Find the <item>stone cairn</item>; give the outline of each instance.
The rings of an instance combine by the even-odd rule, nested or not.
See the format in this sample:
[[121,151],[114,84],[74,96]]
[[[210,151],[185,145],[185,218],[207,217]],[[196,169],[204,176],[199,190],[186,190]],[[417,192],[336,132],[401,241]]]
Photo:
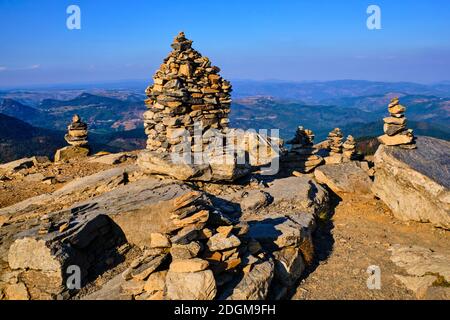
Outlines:
[[150,235],[150,245],[141,257],[137,258],[121,276],[126,280],[122,285],[122,292],[132,296],[138,300],[178,300],[182,299],[205,300],[211,300],[226,289],[226,285],[234,279],[236,274],[250,272],[252,265],[266,258],[259,243],[255,240],[249,241],[245,236],[249,229],[248,224],[232,220],[212,207],[210,200],[202,192],[192,191],[173,200],[173,209],[170,217],[172,222],[171,230],[166,233],[154,233]]
[[88,143],[88,129],[87,124],[83,122],[79,116],[75,114],[72,119],[72,123],[68,127],[68,132],[64,137],[66,141],[70,146],[65,147],[57,150],[54,158],[55,162],[66,161],[71,159],[75,159],[84,157],[88,156],[90,151]]
[[349,135],[343,145],[343,151],[344,161],[352,160],[356,160],[356,142],[353,136],[351,135]]
[[288,154],[285,165],[283,166],[290,168],[295,169],[303,173],[308,173],[318,166],[324,162],[323,158],[316,154],[318,150],[314,148],[314,138],[315,136],[312,130],[306,129],[302,126],[299,126],[296,131],[295,137],[286,143],[291,145],[291,149]]
[[[154,83],[146,89],[147,97],[146,103],[148,110],[144,114],[144,128],[148,137],[146,149],[161,152],[179,152],[181,142],[186,142],[182,136],[187,131],[190,136],[186,138],[191,145],[193,151],[204,146],[194,144],[194,123],[201,123],[203,131],[213,128],[223,132],[228,128],[229,121],[228,117],[231,101],[230,93],[232,89],[230,82],[226,81],[218,74],[220,70],[217,66],[212,66],[210,60],[202,55],[191,47],[192,41],[185,38],[185,33],[179,32],[171,46],[173,49],[153,77]],[[208,139],[200,139],[201,143],[208,144]]]
[[72,123],[68,126],[68,132],[64,137],[68,144],[72,146],[80,147],[84,147],[88,145],[88,139],[87,141],[88,133],[87,124],[81,121],[81,118],[76,114],[75,114],[72,119]]
[[329,133],[327,138],[328,142],[329,155],[325,160],[327,164],[330,164],[341,163],[343,159],[342,152],[343,143],[342,142],[343,138],[343,134],[339,128],[335,128]]
[[391,116],[384,118],[384,125],[383,129],[385,134],[379,137],[378,139],[382,144],[390,146],[398,146],[407,149],[412,149],[416,148],[415,140],[412,129],[407,129],[406,126],[407,121],[404,113],[406,110],[405,106],[400,105],[398,98],[393,98],[388,106],[388,110]]

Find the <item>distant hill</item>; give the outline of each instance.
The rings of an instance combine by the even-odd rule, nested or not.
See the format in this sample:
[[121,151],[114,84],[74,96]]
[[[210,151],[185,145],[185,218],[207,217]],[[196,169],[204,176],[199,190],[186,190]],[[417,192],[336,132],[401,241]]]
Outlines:
[[446,82],[431,85],[427,85],[407,82],[380,82],[357,80],[316,81],[304,82],[274,81],[234,80],[233,85],[234,90],[233,97],[238,98],[261,95],[270,96],[279,99],[283,99],[300,100],[307,104],[327,104],[326,100],[346,97],[346,98],[377,95],[384,95],[388,93],[411,95],[421,94],[424,95],[431,95],[450,98],[450,85]]
[[46,129],[36,128],[20,120],[0,113],[0,162],[5,162],[14,160],[20,158],[35,155],[53,155],[57,149],[65,145],[63,137],[63,133]]

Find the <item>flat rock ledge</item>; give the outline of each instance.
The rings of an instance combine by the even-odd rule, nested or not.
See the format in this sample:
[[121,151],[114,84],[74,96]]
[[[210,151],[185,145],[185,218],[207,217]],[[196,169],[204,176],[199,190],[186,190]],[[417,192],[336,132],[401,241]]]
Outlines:
[[418,137],[416,141],[417,149],[410,150],[391,146],[380,145],[374,157],[375,169],[375,177],[372,189],[374,194],[386,203],[396,217],[402,220],[409,220],[421,222],[428,222],[439,228],[450,229],[450,142],[428,137]]

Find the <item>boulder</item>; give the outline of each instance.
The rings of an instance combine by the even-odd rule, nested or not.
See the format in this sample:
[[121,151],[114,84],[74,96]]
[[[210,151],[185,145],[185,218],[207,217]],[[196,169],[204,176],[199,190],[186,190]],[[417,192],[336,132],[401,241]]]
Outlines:
[[371,185],[372,183],[367,172],[362,169],[354,161],[345,163],[331,164],[321,166],[315,170],[314,174],[316,179],[319,183],[327,185],[334,193],[359,193],[366,194],[371,193]]
[[188,272],[184,273],[180,272],[175,272],[168,270],[166,278],[166,285],[167,289],[166,296],[168,300],[212,300],[215,298],[217,291],[216,283],[212,270],[207,270],[196,272]]
[[78,159],[87,157],[90,151],[89,148],[80,146],[68,146],[57,150],[55,154],[54,161],[57,162],[61,162],[68,161],[74,159]]
[[448,156],[450,152],[450,142],[428,137],[418,137],[416,141],[417,149],[408,150],[397,147],[380,145],[374,157],[375,169],[375,178],[372,187],[373,193],[383,201],[392,211],[395,216],[402,220],[410,220],[422,222],[429,222],[438,227],[450,229],[450,160]]
[[241,244],[241,242],[237,236],[233,235],[226,236],[222,233],[218,233],[214,235],[208,240],[207,245],[210,251],[217,251],[224,250],[237,247]]
[[282,285],[289,288],[295,285],[297,280],[299,279],[305,269],[305,263],[303,259],[301,250],[297,247],[287,247],[273,253],[275,261],[275,279],[281,282]]

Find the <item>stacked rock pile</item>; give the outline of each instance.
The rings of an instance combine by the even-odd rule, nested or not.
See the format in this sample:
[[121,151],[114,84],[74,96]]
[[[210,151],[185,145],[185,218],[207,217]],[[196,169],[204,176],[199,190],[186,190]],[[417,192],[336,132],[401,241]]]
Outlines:
[[69,145],[63,148],[57,150],[54,157],[55,162],[68,161],[72,159],[77,159],[85,157],[89,155],[90,151],[88,143],[88,129],[87,124],[83,122],[79,116],[75,114],[72,119],[72,123],[68,127],[68,132],[64,137]]
[[313,131],[306,129],[303,126],[299,126],[296,131],[295,137],[291,140],[286,143],[291,144],[291,148],[285,161],[285,167],[295,169],[303,173],[307,173],[312,171],[312,170],[324,162],[323,158],[316,154],[318,150],[313,147],[314,137],[315,137]]
[[219,74],[220,69],[212,65],[209,59],[192,48],[192,41],[187,39],[182,31],[176,37],[171,45],[173,49],[153,77],[154,83],[146,89],[147,98],[146,103],[148,109],[144,114],[144,122],[145,132],[148,136],[147,149],[154,151],[166,152],[170,151],[177,152],[188,143],[193,149],[203,148],[202,143],[207,144],[208,138],[204,142],[201,135],[197,141],[194,141],[194,124],[201,124],[200,135],[211,127],[222,132],[228,127],[229,121],[228,117],[231,101],[230,93],[232,89],[230,83],[222,78]]
[[406,110],[405,106],[400,105],[398,98],[393,98],[389,104],[388,109],[390,116],[383,119],[384,121],[384,135],[379,137],[378,139],[382,144],[390,146],[399,146],[403,148],[410,149],[416,148],[415,140],[412,129],[407,129],[406,126],[407,121],[404,113]]
[[151,234],[150,247],[145,250],[144,255],[135,260],[122,275],[127,280],[122,286],[122,292],[133,295],[134,299],[158,299],[177,300],[181,299],[210,300],[214,299],[221,288],[235,279],[235,275],[241,272],[249,272],[253,264],[258,262],[260,258],[251,254],[259,254],[261,247],[256,241],[250,241],[243,239],[248,231],[248,225],[244,223],[237,223],[213,208],[204,193],[193,191],[173,200],[173,210],[171,216],[172,230],[165,234],[159,233]]
[[75,114],[72,119],[72,123],[68,126],[68,132],[64,137],[68,144],[72,146],[78,146],[80,147],[89,145],[88,144],[88,133],[87,124],[81,121],[81,118],[76,114]]
[[339,128],[335,128],[328,134],[327,141],[328,139],[329,156],[325,159],[327,164],[330,164],[341,163],[343,159],[342,154],[342,148],[343,144],[342,142],[343,138],[343,134]]
[[344,160],[356,160],[356,142],[353,136],[351,135],[349,135],[343,145],[343,152]]

